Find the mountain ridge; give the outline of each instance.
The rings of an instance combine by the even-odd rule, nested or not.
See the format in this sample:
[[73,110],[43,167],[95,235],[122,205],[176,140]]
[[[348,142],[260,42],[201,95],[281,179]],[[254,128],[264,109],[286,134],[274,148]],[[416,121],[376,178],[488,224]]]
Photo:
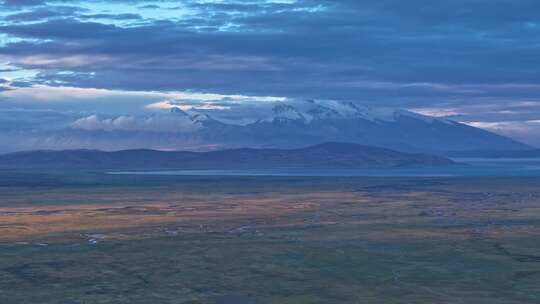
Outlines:
[[[5,152],[43,148],[47,149],[96,148],[106,150],[117,150],[139,148],[163,150],[177,150],[182,149],[207,150],[216,147],[229,149],[243,147],[292,149],[328,142],[346,142],[386,148],[404,152],[451,155],[447,152],[487,150],[529,150],[533,148],[509,138],[445,118],[427,116],[406,110],[389,108],[371,108],[350,102],[311,100],[291,100],[256,105],[239,105],[231,109],[187,108],[177,106],[134,115],[92,115],[74,118],[68,121],[58,130],[50,130],[41,134],[18,139],[9,147],[0,148]],[[19,133],[13,131],[14,136]]]
[[208,119],[198,123],[203,127],[197,134],[202,141],[214,143],[218,141],[225,146],[251,145],[256,147],[263,145],[284,148],[294,148],[331,141],[347,142],[382,147],[402,151],[444,154],[449,151],[489,149],[496,150],[527,150],[531,147],[509,138],[448,119],[428,116],[402,109],[378,108],[363,107],[352,103],[336,101],[315,101],[311,100],[294,104],[281,103],[273,107],[269,116],[244,125],[238,125],[223,123],[217,118],[207,115]]
[[347,143],[330,142],[297,149],[266,149],[244,148],[202,152],[180,151],[162,151],[147,149],[136,149],[115,151],[85,150],[47,150],[18,152],[0,155],[0,169],[7,169],[257,169],[290,168],[388,168],[415,166],[452,165],[454,162],[444,157],[422,154],[405,153],[383,148]]

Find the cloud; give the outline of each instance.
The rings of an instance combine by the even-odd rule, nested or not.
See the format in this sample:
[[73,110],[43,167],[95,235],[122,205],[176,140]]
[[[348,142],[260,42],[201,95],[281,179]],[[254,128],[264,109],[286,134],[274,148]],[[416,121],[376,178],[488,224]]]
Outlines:
[[475,121],[466,123],[474,127],[485,129],[489,131],[520,140],[529,144],[533,146],[540,147],[540,139],[536,136],[540,131],[540,120],[525,120],[523,121],[505,121],[491,122]]
[[173,115],[176,113],[172,113],[169,115],[162,115],[146,117],[121,116],[110,118],[100,118],[96,115],[93,115],[76,120],[71,126],[76,129],[80,129],[88,131],[119,131],[142,132],[178,133],[191,133],[201,127],[191,120],[189,116],[179,115]]
[[3,3],[3,5],[7,6],[18,7],[31,6],[35,6],[44,5],[45,3],[45,1],[41,0],[4,0]]
[[194,103],[190,103],[175,101],[166,100],[150,104],[145,107],[154,110],[170,110],[174,108],[178,108],[184,111],[195,110],[227,110],[231,108],[230,106],[223,105],[223,102],[219,102],[215,103],[211,102],[203,103],[198,102]]
[[[460,39],[445,29],[434,35],[419,29],[418,36],[405,38],[398,32],[363,14],[364,21],[352,21],[344,10],[346,4],[329,7],[329,11],[313,13],[290,11],[281,12],[282,16],[263,22],[262,15],[267,15],[256,7],[249,11],[250,16],[259,16],[258,21],[231,16],[235,22],[244,22],[245,31],[201,31],[190,28],[198,22],[208,25],[212,20],[154,21],[126,27],[96,22],[84,22],[73,19],[59,20],[30,24],[4,26],[4,30],[12,35],[43,41],[11,43],[0,51],[4,58],[22,67],[46,70],[37,81],[46,82],[62,82],[78,86],[146,90],[172,90],[179,89],[212,91],[228,94],[275,95],[305,98],[364,100],[381,103],[433,102],[437,99],[443,101],[459,96],[492,96],[498,94],[539,94],[537,90],[517,90],[518,86],[535,85],[536,74],[511,58],[534,58],[537,51],[526,38],[516,44],[508,45],[496,41],[515,36],[513,30],[500,38],[489,37],[498,47],[490,45],[489,41],[471,39],[467,30]],[[504,73],[484,73],[495,63]],[[452,59],[452,63],[445,64],[439,60],[440,55]],[[294,21],[297,15],[313,29]],[[75,70],[72,75],[60,74],[57,70]],[[433,49],[433,57],[423,53],[425,49]],[[86,73],[94,73],[96,77],[80,77]]]
[[105,64],[109,63],[113,60],[110,56],[102,55],[77,55],[61,57],[46,55],[37,55],[33,56],[27,56],[18,60],[12,62],[12,63],[26,66],[27,67],[39,67],[60,68],[67,69],[90,65],[101,64]]
[[108,14],[102,13],[100,14],[90,14],[80,15],[79,18],[88,19],[96,19],[115,20],[138,20],[142,19],[141,15],[132,13],[116,14]]
[[457,109],[453,108],[431,108],[427,107],[429,108],[418,108],[410,109],[417,113],[424,115],[435,117],[448,117],[460,115],[465,114]]
[[143,5],[138,7],[140,9],[157,9],[162,8],[159,5],[151,4],[147,5]]
[[52,19],[59,18],[74,16],[78,12],[85,11],[84,9],[73,6],[66,6],[60,5],[58,6],[47,6],[49,7],[42,6],[29,11],[25,11],[19,12],[5,16],[4,19],[5,21],[16,22],[31,22],[44,21]]
[[135,91],[104,89],[58,86],[38,85],[33,85],[28,87],[11,87],[11,90],[0,94],[0,97],[8,98],[23,101],[65,102],[93,99],[103,99],[115,97],[140,97],[165,99],[174,100],[175,102],[188,101],[192,101],[200,103],[218,101],[227,101],[231,103],[238,103],[254,101],[264,102],[281,101],[287,99],[283,97],[263,96],[229,95],[210,93],[187,92],[175,91]]
[[[409,10],[414,4],[403,5],[394,1],[364,1],[360,4],[347,1],[332,3],[325,1],[297,1],[293,3],[274,3],[259,1],[246,4],[234,2],[210,3],[186,2],[194,12],[190,17],[180,20],[160,20],[123,26],[69,19],[30,24],[3,26],[4,31],[14,36],[53,41],[32,44],[32,55],[26,54],[14,42],[3,51],[10,54],[10,59],[24,66],[25,62],[21,57],[36,56],[67,58],[74,56],[112,56],[114,61],[105,61],[100,64],[89,60],[77,68],[94,71],[99,76],[91,79],[63,77],[52,73],[47,74],[48,80],[61,79],[77,85],[102,87],[113,86],[128,89],[144,86],[144,89],[197,89],[277,95],[294,95],[298,97],[351,98],[364,96],[380,99],[388,97],[383,86],[372,86],[369,93],[359,93],[355,83],[414,83],[416,87],[400,87],[409,96],[414,97],[415,88],[446,95],[455,93],[430,84],[454,84],[458,82],[534,82],[531,72],[523,73],[523,64],[511,58],[533,58],[537,50],[531,45],[529,36],[517,36],[521,32],[513,26],[478,36],[480,21],[471,22],[473,15],[468,13],[455,14],[459,4],[434,4],[418,1],[417,6],[423,7],[422,11]],[[424,9],[432,14],[441,15],[445,12],[452,12],[453,17],[441,23],[425,14]],[[485,73],[495,61],[502,73]],[[503,6],[497,2],[490,6],[503,13]],[[40,68],[50,69],[63,67],[45,63]],[[414,22],[414,14],[422,15],[423,22]],[[485,5],[472,5],[472,9],[484,9]],[[524,6],[534,8],[533,3],[527,1]],[[151,80],[143,83],[137,80],[142,77]],[[504,43],[509,39],[517,39],[513,44]],[[452,62],[441,62],[440,57],[447,58]],[[516,8],[512,6],[515,15],[507,16],[519,16]],[[65,68],[74,68],[66,62]],[[324,10],[313,9],[322,6]]]
[[[222,107],[222,97],[197,101],[198,96],[179,99],[170,92],[211,92],[218,95],[265,96],[281,96],[289,98],[346,100],[365,105],[431,109],[439,115],[452,115],[468,121],[481,121],[511,118],[533,120],[539,112],[521,108],[491,110],[505,104],[540,100],[539,19],[540,2],[533,0],[512,1],[466,0],[444,1],[353,0],[241,1],[140,1],[136,0],[100,1],[19,1],[4,1],[2,6],[0,62],[8,62],[19,71],[35,71],[34,76],[13,80],[36,85],[25,91],[3,88],[0,98],[12,100],[35,96],[40,100],[69,100],[69,96],[39,86],[63,87],[64,92],[74,91],[74,100],[89,100],[95,97],[79,97],[88,93],[65,88],[148,93],[120,95],[101,94],[99,98],[110,98],[110,114],[129,104],[143,108],[151,103],[150,108],[178,106]],[[472,108],[487,112],[473,113]],[[145,100],[128,102],[128,98]],[[246,102],[258,102],[253,98]]]

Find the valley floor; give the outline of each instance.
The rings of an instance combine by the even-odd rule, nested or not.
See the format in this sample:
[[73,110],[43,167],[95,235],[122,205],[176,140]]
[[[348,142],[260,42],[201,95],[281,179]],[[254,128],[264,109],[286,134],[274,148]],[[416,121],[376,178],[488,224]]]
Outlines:
[[350,178],[257,177],[117,176],[75,172],[47,173],[1,172],[0,177],[0,303],[214,303],[221,304],[266,303],[540,303],[540,178]]

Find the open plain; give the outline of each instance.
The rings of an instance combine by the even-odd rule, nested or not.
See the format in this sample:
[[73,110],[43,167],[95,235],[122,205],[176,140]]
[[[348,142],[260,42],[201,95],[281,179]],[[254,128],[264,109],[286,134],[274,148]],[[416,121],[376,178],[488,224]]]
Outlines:
[[215,303],[219,304],[270,303],[540,303],[540,178],[478,178],[286,177],[117,176],[88,172],[5,172],[0,173],[0,303]]

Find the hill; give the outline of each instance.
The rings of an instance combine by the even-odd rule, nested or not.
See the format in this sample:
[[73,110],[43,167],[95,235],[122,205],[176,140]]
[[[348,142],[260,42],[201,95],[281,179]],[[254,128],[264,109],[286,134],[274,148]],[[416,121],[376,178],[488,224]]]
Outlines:
[[11,153],[0,156],[0,168],[5,169],[233,169],[286,168],[386,168],[414,166],[448,165],[454,163],[447,158],[424,154],[403,153],[388,149],[355,144],[339,143],[325,143],[298,149],[258,149],[246,148],[204,152],[141,150],[126,150],[111,152],[92,150],[34,151]]

